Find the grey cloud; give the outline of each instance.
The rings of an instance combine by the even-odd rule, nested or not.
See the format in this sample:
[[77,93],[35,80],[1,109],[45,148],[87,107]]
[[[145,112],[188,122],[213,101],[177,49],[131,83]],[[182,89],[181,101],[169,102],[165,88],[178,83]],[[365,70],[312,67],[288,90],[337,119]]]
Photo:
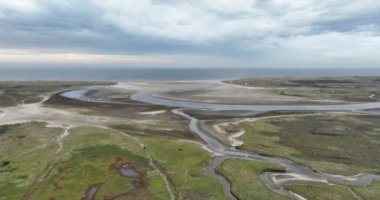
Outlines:
[[[63,6],[57,1],[45,1],[43,4],[45,11],[40,13],[31,15],[27,12],[17,13],[5,13],[6,17],[3,17],[0,21],[0,48],[16,48],[35,49],[43,51],[61,51],[65,49],[72,51],[83,51],[97,53],[102,53],[121,54],[125,53],[134,54],[159,53],[203,53],[218,54],[231,53],[230,49],[222,48],[230,41],[212,45],[205,45],[193,44],[190,42],[173,40],[170,38],[159,38],[152,36],[146,36],[126,32],[119,27],[104,21],[99,8],[89,3],[73,3]],[[233,43],[228,45],[232,47]]]
[[[356,48],[362,48],[360,52],[376,51],[376,47],[361,45],[363,41],[378,42],[380,33],[380,2],[373,0],[339,0],[335,1],[325,0],[267,0],[263,1],[243,0],[223,0],[219,1],[209,0],[176,1],[170,0],[85,0],[81,1],[71,0],[33,0],[25,1],[15,0],[0,4],[0,49],[28,49],[37,50],[42,52],[57,51],[115,54],[200,54],[250,58],[255,59],[269,59],[271,56],[281,60],[280,52],[291,52],[298,55],[302,55],[306,52],[315,59],[325,55],[323,51],[339,52],[343,47],[346,40],[357,40],[349,47]],[[313,44],[316,37],[323,42]],[[334,39],[338,38],[339,44],[334,45]],[[305,44],[309,45],[301,48]]]

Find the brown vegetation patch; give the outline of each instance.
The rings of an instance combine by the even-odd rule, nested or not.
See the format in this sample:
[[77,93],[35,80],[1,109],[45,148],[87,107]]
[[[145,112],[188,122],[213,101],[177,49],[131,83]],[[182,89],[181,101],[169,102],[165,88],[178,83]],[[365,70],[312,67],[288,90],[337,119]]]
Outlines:
[[59,167],[58,169],[58,173],[61,174],[66,173],[64,172],[68,171],[72,169],[72,167],[67,166],[65,167]]
[[325,132],[321,131],[320,128],[313,128],[310,132],[310,134],[316,135],[327,136],[336,136],[334,137],[339,136],[345,136],[345,135],[333,133]]
[[116,171],[120,176],[132,178],[133,180],[132,185],[133,183],[133,188],[128,190],[126,190],[118,194],[110,196],[104,196],[104,200],[112,200],[119,199],[123,197],[129,197],[132,199],[139,195],[140,192],[145,191],[148,185],[148,181],[144,175],[144,173],[138,172],[136,168],[133,163],[124,159],[120,157],[116,157],[115,162],[109,165],[109,170]]
[[142,180],[144,179],[144,175],[143,173],[138,171],[132,162],[126,160],[120,157],[115,158],[115,162],[110,164],[109,167],[110,172],[112,170],[117,172],[120,176],[133,178],[133,184],[135,188],[137,188],[146,187],[147,185],[146,181]]
[[58,182],[54,182],[53,185],[54,191],[58,190],[62,190],[63,189],[59,184]]

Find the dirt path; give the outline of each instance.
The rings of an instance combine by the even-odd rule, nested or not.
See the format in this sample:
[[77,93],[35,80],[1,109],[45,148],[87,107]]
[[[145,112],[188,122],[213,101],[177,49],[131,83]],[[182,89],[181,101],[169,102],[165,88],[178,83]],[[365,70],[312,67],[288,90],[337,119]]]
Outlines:
[[125,132],[119,131],[108,127],[102,126],[97,126],[97,127],[112,131],[118,133],[122,135],[130,138],[136,141],[146,153],[149,159],[149,163],[159,174],[164,181],[171,200],[175,200],[175,195],[174,188],[170,183],[165,173],[161,171],[159,167],[156,165],[154,160],[152,156],[149,151],[145,148],[145,144],[140,140],[136,137],[130,135]]

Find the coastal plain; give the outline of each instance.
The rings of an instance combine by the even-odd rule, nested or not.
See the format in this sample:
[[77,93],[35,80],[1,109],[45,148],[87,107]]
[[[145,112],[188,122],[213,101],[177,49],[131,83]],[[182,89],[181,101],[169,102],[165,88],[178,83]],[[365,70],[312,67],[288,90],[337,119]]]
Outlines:
[[[223,104],[273,105],[328,104],[376,103],[380,94],[380,77],[322,77],[318,78],[271,78],[247,79],[227,81],[135,83],[42,81],[22,82],[12,81],[0,82],[0,199],[89,199],[264,199],[362,199],[375,200],[380,194],[380,180],[371,181],[367,184],[342,184],[306,181],[280,163],[271,162],[272,158],[280,158],[309,167],[316,172],[345,178],[348,182],[361,174],[380,174],[380,114],[377,109],[344,111],[336,110],[327,111],[293,110],[280,111],[228,110],[205,110],[186,108],[185,113],[198,119],[200,128],[216,141],[235,151],[247,152],[268,158],[264,161],[229,157],[214,165],[211,161],[214,157],[226,156],[214,150],[202,136],[194,133],[187,119],[174,113],[173,109],[185,109],[181,107],[146,103],[134,99],[135,94],[151,92],[158,98],[187,102]],[[81,98],[70,98],[62,94],[79,90],[86,91]],[[268,173],[274,176],[270,182],[263,176]]]

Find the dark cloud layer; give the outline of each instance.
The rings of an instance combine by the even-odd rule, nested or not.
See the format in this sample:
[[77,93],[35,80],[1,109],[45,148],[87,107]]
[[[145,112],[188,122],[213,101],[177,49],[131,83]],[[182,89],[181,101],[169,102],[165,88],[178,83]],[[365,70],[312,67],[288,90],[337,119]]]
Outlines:
[[240,0],[223,0],[219,1],[207,0],[178,1],[166,0],[85,0],[81,1],[69,0],[14,0],[0,3],[0,49],[2,53],[22,51],[36,51],[44,53],[73,53],[123,55],[204,55],[226,57],[249,60],[253,63],[266,63],[273,66],[278,63],[305,64],[306,60],[333,65],[344,65],[348,60],[358,64],[369,65],[376,65],[380,63],[376,55],[380,54],[380,2],[373,0],[339,0],[334,2],[326,0],[270,0],[266,1]]

